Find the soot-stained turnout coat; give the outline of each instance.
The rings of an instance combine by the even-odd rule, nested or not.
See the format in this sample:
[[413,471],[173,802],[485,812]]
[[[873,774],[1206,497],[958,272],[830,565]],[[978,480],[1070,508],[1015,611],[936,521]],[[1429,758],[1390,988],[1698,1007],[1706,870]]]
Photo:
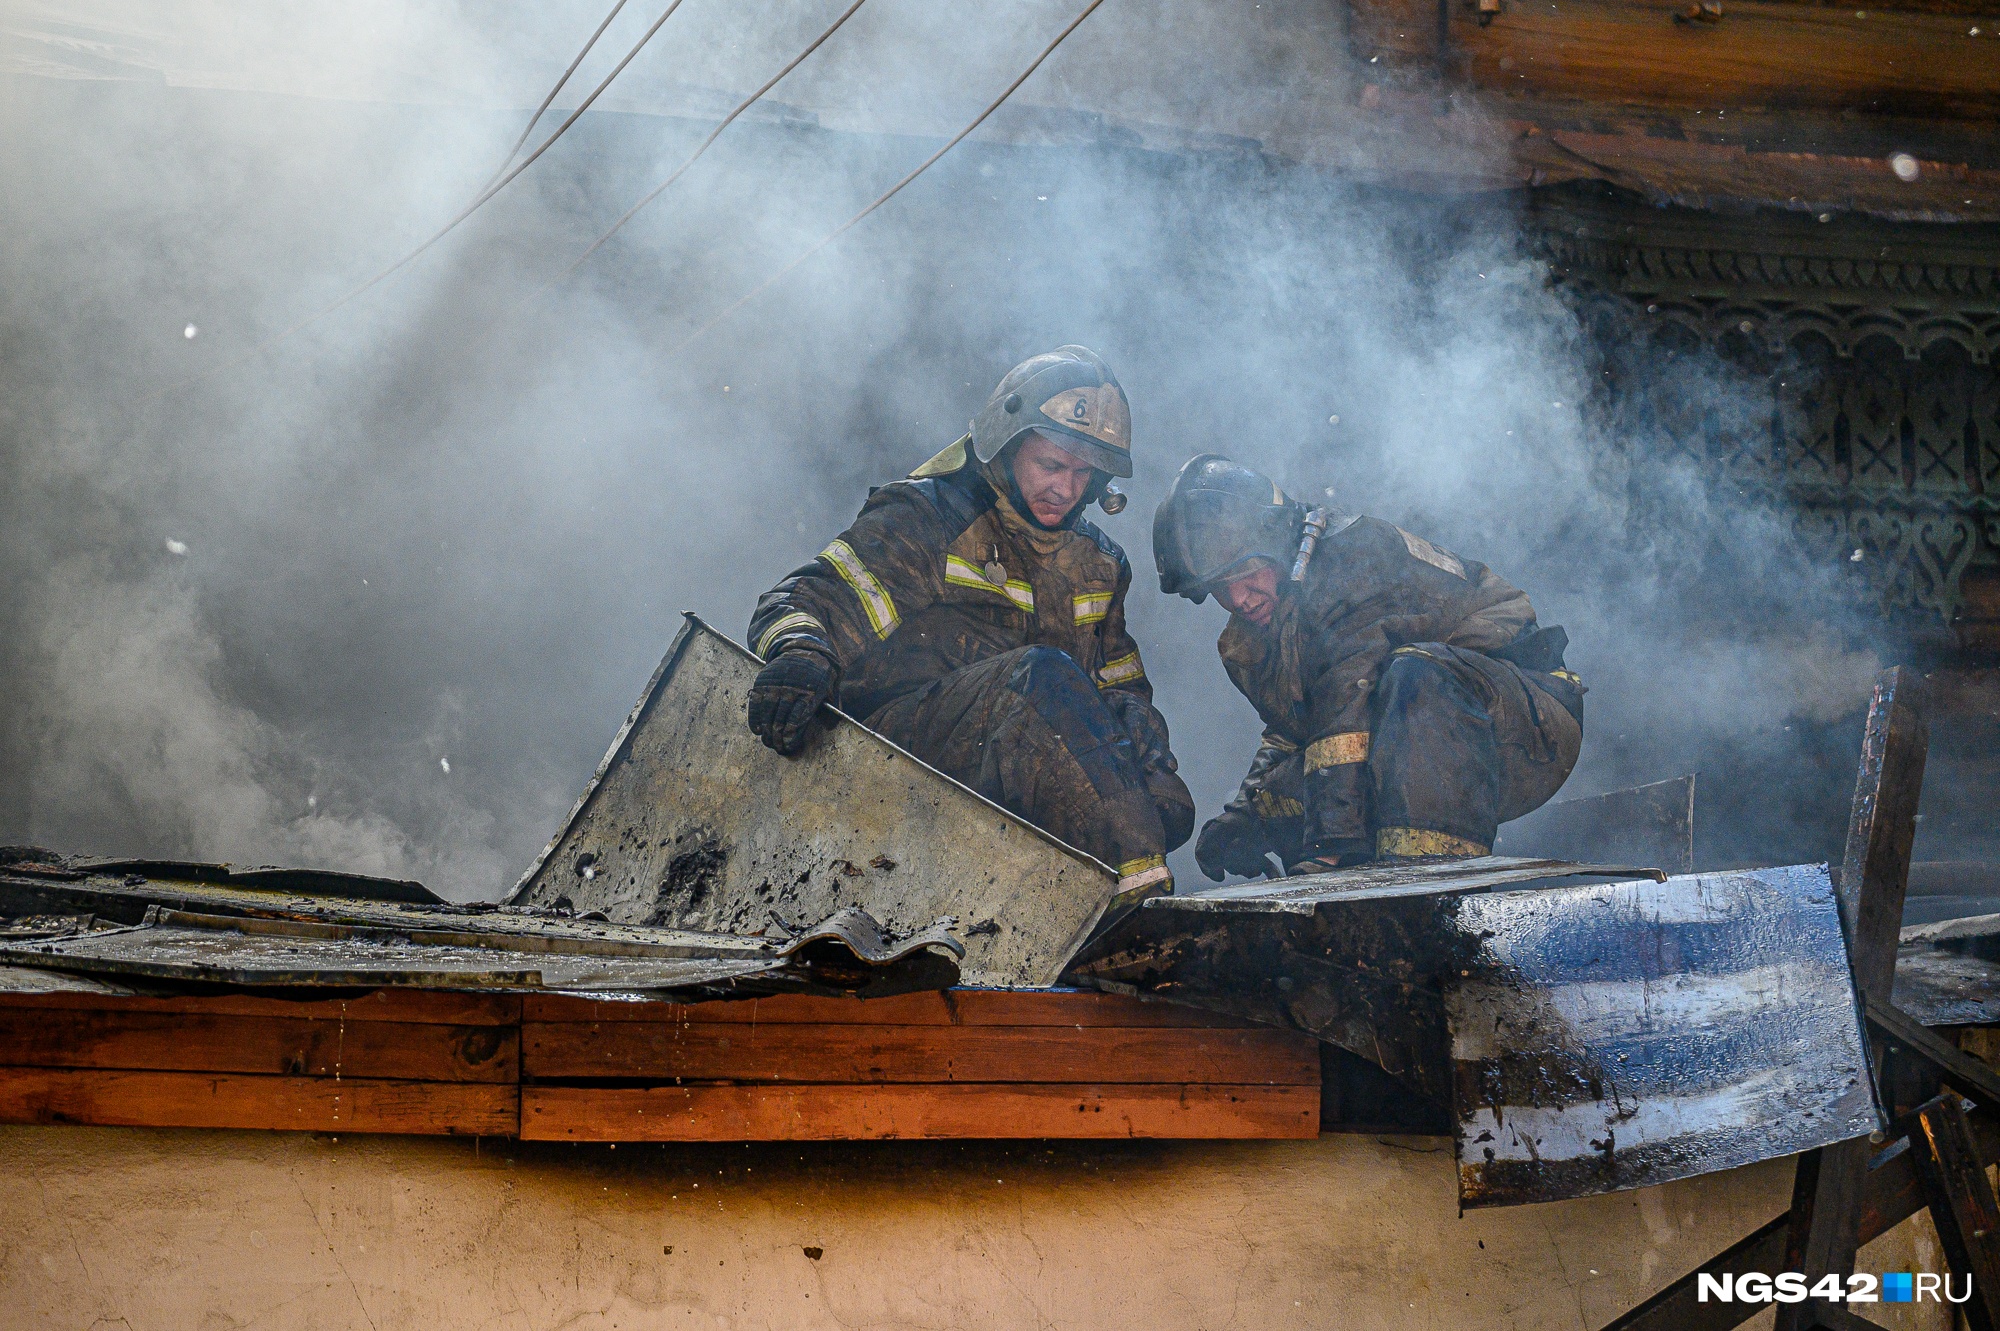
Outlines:
[[[1060,530],[1044,530],[1021,516],[1003,491],[1004,475],[992,464],[894,482],[874,490],[851,526],[760,599],[750,627],[751,646],[766,659],[797,645],[824,652],[840,667],[837,705],[955,776],[1128,874],[1147,870],[1192,827],[1192,802],[1176,773],[1165,722],[1155,707],[1138,646],[1127,631],[1124,606],[1132,570],[1120,546],[1077,512]],[[1004,732],[1009,748],[1048,751],[988,753],[987,737]],[[963,672],[1017,652],[1030,655],[971,674]],[[1018,702],[1026,722],[1006,724],[1002,714]]]
[[[1485,567],[1381,520],[1359,516],[1321,538],[1301,583],[1283,582],[1272,624],[1262,629],[1234,615],[1217,643],[1228,675],[1259,712],[1266,733],[1233,807],[1295,830],[1272,847],[1290,857],[1357,850],[1420,854],[1461,847],[1425,834],[1440,834],[1482,850],[1491,844],[1496,823],[1543,802],[1566,777],[1580,745],[1581,687],[1567,670],[1527,670],[1489,655],[1513,647],[1537,626],[1529,597]],[[1454,702],[1440,708],[1441,693],[1421,680],[1450,687]]]

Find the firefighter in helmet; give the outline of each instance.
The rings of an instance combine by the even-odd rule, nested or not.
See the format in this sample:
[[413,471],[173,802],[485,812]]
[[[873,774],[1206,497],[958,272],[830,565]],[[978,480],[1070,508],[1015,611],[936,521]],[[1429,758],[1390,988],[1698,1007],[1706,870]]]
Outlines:
[[1128,402],[1110,369],[1085,347],[1066,346],[1020,363],[1004,377],[965,435],[903,479],[875,489],[850,527],[758,600],[749,639],[764,662],[748,700],[748,723],[775,751],[793,757],[809,742],[816,709],[830,701],[926,762],[1117,870],[1122,891],[1162,891],[1171,885],[1163,856],[1189,839],[1194,813],[1124,613],[1131,568],[1120,546],[1082,516],[1092,501],[1116,513],[1124,500],[1108,483],[1132,475]]
[[1562,663],[1567,636],[1560,627],[1539,627],[1528,597],[1487,568],[1384,521],[1297,502],[1266,477],[1214,454],[1189,460],[1156,514],[1153,541],[1162,590],[1200,602],[1212,593],[1232,614],[1218,644],[1226,672],[1261,715],[1265,733],[1238,794],[1200,833],[1196,859],[1210,879],[1273,873],[1270,854],[1290,873],[1309,873],[1366,862],[1487,855],[1499,825],[1542,805],[1566,780],[1580,749],[1583,685]]

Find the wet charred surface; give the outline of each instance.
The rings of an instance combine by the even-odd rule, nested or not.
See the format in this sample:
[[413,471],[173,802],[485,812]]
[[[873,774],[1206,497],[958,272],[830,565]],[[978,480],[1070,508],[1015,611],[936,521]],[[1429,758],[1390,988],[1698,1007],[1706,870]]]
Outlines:
[[[1669,879],[1461,888],[1435,874],[1424,884],[1382,882],[1379,872],[1356,891],[1274,884],[1199,901],[1157,902],[1119,923],[1078,958],[1073,976],[1307,1031],[1380,1067],[1417,1098],[1452,1106],[1464,1204],[1474,1206],[1550,1200],[1649,1184],[1780,1156],[1870,1132],[1880,1122],[1865,1070],[1859,1019],[1831,885],[1822,865]],[[1466,871],[1462,882],[1491,881],[1491,865]]]
[[755,660],[700,622],[690,619],[566,825],[516,891],[515,904],[600,913],[613,922],[781,938],[847,907],[863,908],[892,935],[908,937],[951,915],[968,947],[963,978],[974,985],[1049,985],[1108,904],[1116,879],[1106,868],[1044,835],[845,717],[819,731],[803,756],[790,761],[766,749],[746,727],[745,708]]
[[1832,889],[1821,866],[1471,896],[1454,902],[1455,927],[1478,942],[1477,954],[1447,994],[1463,1199],[1469,1206],[1545,1200],[1649,1184],[1790,1153],[1864,1134],[1878,1125]]
[[1211,914],[1152,908],[1134,913],[1084,952],[1069,973],[1082,981],[1130,986],[1142,992],[1268,1023],[1307,1031],[1377,1065],[1422,1096],[1449,1104],[1451,1075],[1442,996],[1448,979],[1469,962],[1473,949],[1462,935],[1445,925],[1446,903],[1435,897],[1406,897],[1299,913]]

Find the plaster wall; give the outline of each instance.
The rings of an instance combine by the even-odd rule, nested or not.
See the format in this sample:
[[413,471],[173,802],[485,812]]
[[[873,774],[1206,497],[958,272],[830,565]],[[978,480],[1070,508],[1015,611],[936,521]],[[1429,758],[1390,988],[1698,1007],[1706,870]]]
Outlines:
[[[1790,1189],[1789,1161],[1598,1199],[1457,1215],[1448,1142],[1344,1136],[1276,1143],[878,1143],[734,1146],[537,1146],[508,1142],[133,1129],[0,1127],[0,1326],[9,1331],[220,1331],[262,1327],[290,1331],[610,1331],[614,1328],[1366,1328],[1593,1328],[1781,1209]],[[1920,1218],[1870,1246],[1861,1269],[1941,1269],[1934,1234]],[[1873,1315],[1892,1328],[1948,1328],[1947,1320],[1884,1307]]]

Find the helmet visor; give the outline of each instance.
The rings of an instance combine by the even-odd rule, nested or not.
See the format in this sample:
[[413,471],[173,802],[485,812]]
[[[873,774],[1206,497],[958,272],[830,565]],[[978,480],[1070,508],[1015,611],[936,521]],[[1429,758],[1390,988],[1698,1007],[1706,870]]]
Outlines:
[[1187,590],[1211,590],[1234,577],[1251,570],[1259,561],[1281,562],[1283,557],[1270,538],[1270,515],[1263,506],[1249,504],[1241,497],[1211,490],[1196,490],[1179,496],[1182,510],[1178,542]]

